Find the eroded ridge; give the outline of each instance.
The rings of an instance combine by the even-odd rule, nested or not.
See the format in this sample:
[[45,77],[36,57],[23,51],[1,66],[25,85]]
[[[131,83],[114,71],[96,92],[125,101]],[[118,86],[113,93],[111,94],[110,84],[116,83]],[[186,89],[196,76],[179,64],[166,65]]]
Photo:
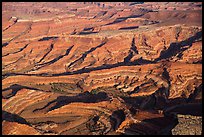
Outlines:
[[[159,135],[202,134],[202,128],[202,51],[202,2],[162,2],[158,3],[146,2],[71,2],[65,3],[57,2],[53,3],[45,2],[17,3],[3,2],[2,11],[2,106],[2,134],[7,135],[123,135]],[[191,130],[186,131],[185,125],[191,126]]]

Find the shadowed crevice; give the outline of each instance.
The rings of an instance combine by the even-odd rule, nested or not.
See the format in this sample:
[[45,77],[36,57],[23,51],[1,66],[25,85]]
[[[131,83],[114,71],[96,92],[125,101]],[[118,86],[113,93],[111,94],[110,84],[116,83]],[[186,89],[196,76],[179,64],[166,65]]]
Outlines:
[[18,84],[14,84],[9,87],[4,89],[2,89],[2,94],[5,94],[3,93],[9,91],[7,90],[11,90],[13,91],[9,94],[4,96],[4,95],[1,96],[5,99],[7,99],[16,95],[16,93],[22,89],[36,90],[41,91],[42,91],[42,90],[35,88],[24,86]]
[[[38,64],[39,65],[35,67],[37,68],[31,69],[31,71],[35,71],[45,66],[51,65],[52,64],[58,61],[65,56],[67,56],[70,52],[74,45],[73,45],[67,49],[65,54],[63,55],[61,55],[57,57],[50,61],[44,63]],[[36,76],[45,76],[48,74],[44,73],[39,75],[37,73]],[[53,48],[53,45],[51,45],[51,48],[49,54]],[[34,75],[32,74],[28,76]]]
[[118,30],[124,30],[135,29],[139,28],[139,26],[133,26],[129,27],[123,27]]
[[87,31],[82,31],[78,34],[81,35],[85,35],[98,33],[99,32]]
[[126,116],[123,110],[116,110],[111,114],[110,119],[111,125],[113,130],[117,130],[121,123],[125,120]]
[[23,118],[16,114],[13,114],[6,111],[2,110],[2,121],[6,120],[5,121],[13,122],[17,122],[17,123],[29,125],[29,123]]
[[144,13],[142,14],[137,15],[133,15],[126,17],[121,17],[114,20],[113,22],[106,24],[104,25],[111,25],[119,23],[128,19],[129,18],[136,18],[140,17],[144,15]]
[[88,92],[84,92],[86,93],[81,93],[75,96],[62,96],[56,97],[58,98],[54,100],[45,105],[44,107],[40,108],[34,110],[33,112],[42,110],[46,108],[49,108],[49,111],[51,111],[55,109],[59,108],[65,105],[69,105],[67,104],[75,102],[91,103],[95,103],[103,101],[105,101],[109,100],[109,99],[108,95],[104,92],[100,92],[97,94],[92,94]]
[[53,63],[54,63],[59,60],[65,56],[67,56],[70,52],[74,45],[73,45],[67,49],[65,54],[63,55],[61,55],[56,58],[55,58],[52,60],[48,62],[40,64],[38,65],[45,65],[49,64],[49,65]]
[[53,36],[49,36],[51,37],[44,37],[38,40],[39,41],[47,41],[51,39],[54,40],[55,40],[59,37]]
[[[168,49],[164,51],[161,51],[160,56],[154,60],[157,62],[163,59],[167,59],[176,55],[181,52],[183,52],[188,49],[193,45],[191,44],[197,41],[202,38],[202,31],[197,32],[194,36],[193,36],[183,41],[179,42],[175,42],[171,43]],[[186,48],[182,48],[186,46],[187,46],[189,47]]]
[[145,114],[138,112],[135,116],[135,118],[142,119],[135,123],[130,124],[130,126],[123,131],[125,131],[124,133],[125,135],[128,134],[144,135],[172,135],[172,129],[178,124],[178,120],[176,116],[173,115],[165,116],[159,114],[154,112],[152,112],[148,111],[150,112]]
[[194,92],[189,95],[189,99],[188,97],[186,101],[188,102],[186,103],[195,102],[196,100],[196,98],[201,91],[202,93],[202,84],[200,85],[197,87],[196,86]]
[[49,51],[36,63],[39,63],[44,60],[45,57],[52,51],[54,44],[51,44],[50,47]]
[[12,53],[8,53],[8,54],[1,56],[3,57],[7,56],[11,54],[15,54],[20,52],[24,50],[29,44],[26,44],[25,46],[19,49],[19,50]]
[[[17,19],[13,21],[13,23],[4,29],[3,28],[3,32],[7,30],[13,26],[17,23],[18,19]],[[12,17],[11,18],[12,20]]]
[[89,54],[96,50],[96,49],[101,47],[107,43],[107,38],[105,38],[105,39],[101,44],[97,46],[92,48],[84,53],[83,54],[80,58],[72,62],[68,65],[68,69],[70,67],[77,62],[81,60],[84,60],[88,54]]
[[[178,114],[187,115],[198,116],[202,116],[202,103],[185,103],[181,104],[176,105],[178,104],[176,104],[170,107],[166,108],[164,112],[166,115],[171,114]],[[174,98],[173,100],[175,100]]]
[[[178,43],[172,43],[170,47],[165,51],[161,53],[160,57],[154,60],[154,61],[143,59],[142,57],[132,62],[128,62],[128,61],[130,57],[126,58],[126,62],[124,59],[124,62],[120,62],[113,64],[107,64],[100,66],[92,68],[82,68],[82,69],[71,72],[67,72],[55,74],[49,74],[45,73],[41,74],[31,74],[13,73],[7,73],[2,75],[4,79],[5,78],[9,76],[21,75],[32,76],[60,76],[77,74],[88,73],[92,71],[100,70],[105,69],[109,69],[122,66],[133,66],[138,65],[153,64],[163,59],[167,59],[174,56],[179,52],[184,52],[182,51],[189,49],[187,48],[182,49],[181,47],[189,45],[192,46],[192,43],[198,40],[202,37],[202,31],[199,32],[197,32],[196,35],[195,35],[191,37],[186,40],[182,41]],[[92,52],[97,48],[103,46],[104,43],[102,43],[102,44],[94,48],[92,48],[88,51],[83,54],[81,58],[78,59],[71,63],[68,67],[72,66],[75,63],[80,60],[83,60],[87,55],[88,54]],[[56,58],[51,61],[41,64],[40,65],[44,65],[53,63],[57,61],[63,57],[68,54],[72,47],[69,49],[68,49],[65,55],[62,55]],[[42,67],[44,66],[40,66]],[[37,70],[36,68],[35,70]]]
[[6,42],[2,44],[2,47],[6,47],[9,43],[10,42]]
[[[47,77],[56,76],[61,76],[70,75],[79,74],[88,73],[94,71],[106,69],[117,68],[115,67],[126,66],[133,66],[137,65],[152,64],[156,62],[152,61],[151,61],[140,58],[140,59],[135,60],[134,62],[130,62],[126,63],[127,62],[121,62],[113,64],[107,64],[100,66],[92,68],[82,68],[82,69],[71,72],[66,72],[54,74],[43,73],[37,74],[32,74],[16,73],[7,73],[2,75],[4,79],[5,78],[11,76],[23,75],[28,76],[43,76]],[[58,60],[54,60],[50,62],[56,61],[55,62]],[[47,64],[49,63],[45,63],[43,64]],[[35,70],[37,70],[36,68]]]

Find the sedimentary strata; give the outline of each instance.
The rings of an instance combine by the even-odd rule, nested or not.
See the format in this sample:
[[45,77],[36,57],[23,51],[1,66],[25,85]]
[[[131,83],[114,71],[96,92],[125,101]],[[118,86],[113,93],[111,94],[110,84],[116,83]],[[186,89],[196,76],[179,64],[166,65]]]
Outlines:
[[[3,2],[2,11],[2,110],[2,134],[7,135],[41,134],[46,135],[114,135],[128,134],[139,135],[201,134],[200,124],[202,120],[201,114],[202,96],[202,2],[163,2],[159,3],[143,2],[96,2],[42,3],[17,3]],[[186,125],[195,127],[195,131],[183,132]]]

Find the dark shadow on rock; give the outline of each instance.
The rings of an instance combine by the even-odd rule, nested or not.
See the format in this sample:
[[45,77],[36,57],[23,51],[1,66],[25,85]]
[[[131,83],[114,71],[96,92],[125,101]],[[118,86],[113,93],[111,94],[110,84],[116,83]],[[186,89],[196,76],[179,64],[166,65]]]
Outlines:
[[117,129],[121,123],[125,120],[126,116],[123,110],[117,110],[113,112],[110,117],[110,122],[113,130],[117,130]]
[[93,19],[103,17],[101,16],[107,15],[105,14],[109,11],[100,11],[96,16],[95,15]]
[[92,94],[88,92],[84,92],[86,93],[81,93],[75,96],[60,96],[56,98],[58,99],[52,100],[54,101],[48,103],[48,104],[41,108],[36,109],[32,112],[39,111],[48,107],[49,107],[49,111],[59,108],[70,103],[76,102],[91,103],[95,103],[99,102],[104,101],[110,100],[109,99],[108,95],[104,92],[100,92],[97,94]]
[[84,28],[83,31],[93,31],[94,28],[92,27],[88,27],[90,28]]
[[[70,52],[74,45],[73,45],[67,49],[65,54],[63,55],[61,55],[51,60],[51,61],[40,64],[38,65],[49,65],[54,63],[59,60],[65,56],[67,56]],[[40,66],[40,68],[41,68],[41,67]]]
[[146,119],[142,121],[150,124],[155,125],[159,127],[161,128],[158,130],[156,130],[158,135],[170,135],[172,134],[171,131],[178,123],[178,119],[175,117],[157,117],[159,118]]
[[94,34],[99,33],[97,32],[87,31],[83,31],[79,33],[79,35],[83,35]]
[[199,101],[195,99],[197,98],[195,97],[197,97],[199,93],[202,93],[202,84],[200,85],[197,87],[196,86],[194,92],[190,94],[187,100],[188,103],[193,103]]
[[44,37],[38,40],[39,41],[47,41],[51,39],[55,40],[56,39],[59,37],[53,36],[50,37]]
[[178,114],[187,115],[198,116],[202,116],[202,103],[188,103],[184,104],[175,105],[177,104],[174,105],[174,106],[166,108],[164,112],[166,115],[171,114]]
[[98,127],[97,123],[99,119],[99,116],[94,116],[94,117],[90,119],[91,120],[86,123],[86,127],[92,132],[96,132],[99,130],[97,129]]
[[158,118],[145,119],[140,122],[142,123],[137,123],[131,124],[129,128],[125,129],[125,133],[123,134],[129,134],[129,133],[133,134],[142,135],[170,135],[172,134],[171,131],[178,123],[178,122],[177,118],[173,117],[156,117]]
[[13,122],[17,122],[17,123],[29,125],[29,123],[23,118],[16,114],[13,114],[6,111],[2,110],[2,121],[5,120],[6,121]]
[[9,43],[7,42],[5,43],[3,43],[2,46],[3,47],[7,46]]
[[114,20],[113,22],[106,24],[104,25],[111,25],[116,24],[123,21],[127,20],[129,18],[137,18],[143,16],[145,14],[141,14],[137,15],[133,15],[126,17],[121,17]]
[[20,52],[24,50],[29,44],[26,44],[25,46],[16,51],[12,53],[6,53],[8,54],[1,56],[3,57],[7,56],[11,54],[15,54]]
[[143,4],[145,2],[132,2],[128,5],[131,6],[139,4]]
[[[188,49],[189,48],[181,48],[187,45],[193,46],[191,44],[202,37],[202,31],[199,32],[197,32],[195,36],[188,38],[188,39],[178,43],[172,43],[169,48],[165,51],[162,52],[159,58],[155,59],[154,61],[143,59],[142,57],[132,62],[129,62],[132,53],[129,54],[131,55],[127,57],[123,62],[119,62],[114,64],[104,64],[100,66],[92,68],[87,68],[85,67],[79,70],[78,70],[71,72],[67,72],[55,74],[31,74],[13,73],[7,73],[2,75],[3,77],[4,78],[10,76],[22,75],[33,76],[60,76],[77,74],[88,73],[92,71],[100,70],[105,69],[109,69],[121,66],[131,66],[149,64],[153,64],[163,59],[167,59],[171,57],[176,55],[178,52],[182,52]],[[89,51],[85,52],[81,58],[79,58],[83,60],[87,55],[89,53],[95,50],[95,48],[93,48]],[[50,63],[40,64],[41,65],[50,64],[55,62],[64,56],[66,55],[62,55],[59,57],[49,62]],[[75,60],[77,61],[72,62],[68,67],[72,65],[79,60]],[[103,45],[104,45],[105,42],[96,47],[97,48]],[[67,50],[67,52],[68,54],[70,50]]]
[[[163,59],[167,59],[173,56],[174,56],[180,52],[182,52],[186,50],[192,46],[192,42],[193,43],[200,39],[201,37],[202,39],[202,31],[197,32],[194,36],[193,36],[183,41],[179,42],[175,42],[171,43],[168,49],[164,51],[161,51],[160,56],[156,59],[154,60],[157,62]],[[182,48],[186,46],[187,46],[189,47],[186,48]]]
[[69,64],[68,68],[75,64],[77,62],[81,60],[84,60],[89,53],[91,53],[97,49],[103,46],[107,43],[108,39],[106,37],[103,42],[97,46],[92,48],[89,50],[83,53],[81,57],[78,59],[74,61]]
[[54,46],[54,44],[51,44],[50,47],[49,51],[46,53],[44,55],[38,62],[35,63],[39,63],[44,60],[44,59],[52,50]]
[[163,70],[162,77],[166,79],[170,85],[170,76],[168,70],[167,72],[167,68],[163,68]]
[[[136,108],[134,109],[150,110],[161,110],[165,107],[167,103],[166,102],[166,97],[165,93],[166,89],[165,87],[160,87],[162,88],[158,88],[158,90],[154,93],[150,95],[146,96],[129,97],[128,96],[124,97],[121,97],[125,102],[126,103],[130,105],[130,106]],[[129,92],[129,94],[133,93],[137,93],[139,91],[139,87],[137,87],[135,91],[131,92]]]
[[[121,66],[129,66],[140,65],[147,64],[151,64],[155,63],[155,62],[147,60],[141,58],[137,60],[136,60],[133,62],[120,62],[113,64],[104,64],[104,65],[92,68],[82,68],[82,69],[71,72],[67,72],[56,74],[52,74],[52,76],[57,76],[70,75],[77,74],[88,73],[92,71],[100,70],[105,69],[109,69]],[[71,64],[73,64],[72,62]],[[40,75],[39,73],[38,75]]]
[[137,96],[139,97],[121,97],[125,102],[127,104],[132,106],[133,107],[138,109],[146,97],[142,96]]
[[[155,61],[145,60],[147,59],[140,58],[132,62],[129,62],[130,59],[133,53],[131,52],[129,57],[125,58],[123,62],[119,62],[114,64],[104,64],[100,66],[91,68],[85,68],[85,67],[79,70],[78,70],[71,72],[66,72],[55,74],[49,74],[45,73],[37,74],[33,74],[15,73],[8,73],[1,75],[5,78],[9,76],[25,75],[28,76],[59,76],[70,75],[77,74],[88,73],[92,71],[107,69],[109,69],[121,66],[133,66],[138,65],[151,64],[155,63]],[[96,47],[92,48],[88,51],[86,52],[78,59],[69,64],[68,68],[75,64],[77,62],[81,60],[84,60],[87,55],[92,52],[98,48],[103,46],[107,41],[107,39],[105,39],[101,44]],[[65,55],[62,55],[50,61],[39,65],[42,65],[38,68],[44,67],[42,66],[47,65],[53,63],[57,61],[63,57],[69,54],[69,53],[73,46],[68,49],[67,50]],[[136,53],[137,53],[137,50],[135,49],[131,49]]]
[[136,29],[140,27],[138,26],[133,26],[129,27],[123,27],[118,30],[125,30],[132,29]]
[[35,90],[42,91],[42,90],[35,88],[24,86],[18,84],[14,84],[9,87],[4,89],[2,89],[2,93],[3,93],[9,90],[11,90],[13,91],[9,94],[5,96],[2,97],[6,99],[7,99],[15,95],[16,95],[16,94],[19,90],[24,89]]

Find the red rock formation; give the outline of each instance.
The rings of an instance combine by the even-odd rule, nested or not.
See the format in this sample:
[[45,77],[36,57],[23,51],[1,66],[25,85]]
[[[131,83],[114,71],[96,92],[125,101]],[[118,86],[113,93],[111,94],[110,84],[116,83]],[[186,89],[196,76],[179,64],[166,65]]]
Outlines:
[[39,3],[33,2],[29,3],[19,2],[3,2],[2,13],[2,92],[3,134],[26,134],[61,135],[80,134],[84,135],[117,134],[171,134],[171,130],[177,125],[177,114],[182,113],[193,115],[186,106],[197,106],[193,109],[201,113],[201,109],[196,107],[201,105],[202,97],[202,27],[201,23],[202,11],[202,2],[162,2],[158,3],[144,2],[83,2],[77,3],[73,2],[65,3],[58,2],[52,3],[43,2]]
[[16,123],[18,122],[8,122],[6,121],[2,123],[2,134],[7,135],[40,135],[40,133],[33,128],[27,125]]

